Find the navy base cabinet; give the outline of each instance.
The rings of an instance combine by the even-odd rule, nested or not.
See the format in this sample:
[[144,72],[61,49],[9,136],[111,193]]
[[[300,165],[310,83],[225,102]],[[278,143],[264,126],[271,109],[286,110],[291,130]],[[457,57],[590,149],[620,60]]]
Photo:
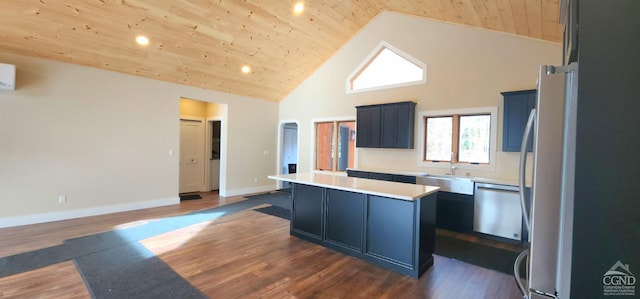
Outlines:
[[361,253],[363,246],[363,236],[365,195],[363,194],[332,189],[327,189],[326,209],[325,234],[326,242],[329,242],[336,246],[340,246],[346,249]]
[[348,169],[346,174],[350,177],[364,178],[371,179],[396,182],[405,183],[416,184],[416,176],[384,173],[363,171],[357,170],[352,170]]
[[414,214],[412,202],[397,200],[391,200],[387,198],[376,196],[369,196],[368,215],[367,254],[379,258],[388,260],[397,263],[406,267],[410,267],[413,261],[412,240],[413,242],[414,224],[410,221],[406,221],[406,219],[412,219]]
[[436,207],[437,192],[412,201],[403,200],[296,183],[293,187],[293,218],[291,222],[291,235],[364,260],[387,269],[416,278],[420,277],[425,272],[433,265],[433,253],[435,245]]
[[351,170],[348,169],[347,171],[347,175],[350,177],[365,178],[370,178],[370,173],[368,172],[363,171]]
[[469,195],[439,191],[437,197],[438,197],[437,210],[437,227],[458,232],[469,233],[473,232],[474,206],[474,199],[472,195]]
[[290,229],[306,236],[317,239],[322,239],[322,224],[324,201],[324,188],[314,186],[297,184],[293,184],[292,191],[293,197],[297,199],[293,203],[294,207],[292,210],[292,219],[290,223]]

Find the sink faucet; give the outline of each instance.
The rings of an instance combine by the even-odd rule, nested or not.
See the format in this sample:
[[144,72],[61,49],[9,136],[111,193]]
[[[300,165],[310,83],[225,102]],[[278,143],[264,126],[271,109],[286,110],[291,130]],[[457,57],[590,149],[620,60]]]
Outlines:
[[450,172],[449,174],[453,176],[454,175],[454,171],[457,167],[454,164],[454,153],[452,152],[451,151],[450,168]]

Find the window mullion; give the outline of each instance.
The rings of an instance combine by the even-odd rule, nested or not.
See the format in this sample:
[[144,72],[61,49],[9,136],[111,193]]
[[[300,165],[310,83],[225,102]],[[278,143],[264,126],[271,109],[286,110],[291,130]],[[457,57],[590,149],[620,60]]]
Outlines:
[[424,129],[423,144],[422,144],[424,151],[422,159],[424,161],[429,161],[427,158],[427,153],[428,137],[428,133],[427,135],[428,129],[428,118],[426,115],[424,118],[423,116]]
[[452,153],[451,162],[453,163],[457,163],[458,161],[459,141],[459,123],[460,115],[456,114],[455,114],[451,116],[453,117],[452,131],[452,149],[451,147]]
[[315,123],[315,137],[314,135],[315,141],[315,145],[314,164],[314,169],[320,169],[319,166],[320,152],[320,148],[319,144],[320,140],[320,128],[319,123]]
[[332,150],[333,156],[332,171],[337,171],[338,167],[338,139],[339,125],[337,121],[333,121],[333,137]]

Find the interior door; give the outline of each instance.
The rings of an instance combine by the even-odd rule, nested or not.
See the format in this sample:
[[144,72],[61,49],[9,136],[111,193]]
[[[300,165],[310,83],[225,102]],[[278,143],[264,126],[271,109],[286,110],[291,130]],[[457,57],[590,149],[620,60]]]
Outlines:
[[195,120],[190,120],[180,119],[180,158],[179,177],[180,181],[179,188],[179,193],[194,192],[201,191],[204,180],[204,125],[203,121]]
[[288,168],[288,164],[297,164],[297,156],[298,152],[297,147],[297,125],[295,124],[290,125],[286,124],[284,128],[283,149],[282,165],[283,171],[282,173],[289,173]]
[[[282,139],[281,166],[282,172],[280,173],[287,174],[292,173],[291,169],[296,169],[296,173],[297,171],[298,152],[297,143],[298,127],[296,123],[287,123],[283,125]],[[292,184],[289,182],[282,182],[282,188],[287,189],[292,187]]]
[[210,160],[210,170],[211,190],[219,190],[220,186],[220,165],[221,135],[221,121],[211,121],[212,135],[212,150]]

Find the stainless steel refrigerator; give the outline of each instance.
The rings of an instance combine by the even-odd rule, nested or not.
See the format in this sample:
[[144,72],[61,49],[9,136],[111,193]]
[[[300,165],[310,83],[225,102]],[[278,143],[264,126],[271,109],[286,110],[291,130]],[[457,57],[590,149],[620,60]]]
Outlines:
[[[520,167],[520,192],[523,215],[529,234],[529,248],[520,254],[514,265],[514,272],[518,285],[526,298],[536,299],[549,298],[569,298],[571,272],[572,226],[574,197],[573,192],[575,160],[576,112],[577,106],[577,63],[559,67],[549,66],[540,66],[536,106],[531,112],[525,131],[521,148]],[[524,194],[526,173],[532,171],[530,209],[528,209]],[[533,133],[533,162],[531,167],[527,167],[527,142]],[[522,263],[526,263],[526,277],[520,277],[519,272]]]

